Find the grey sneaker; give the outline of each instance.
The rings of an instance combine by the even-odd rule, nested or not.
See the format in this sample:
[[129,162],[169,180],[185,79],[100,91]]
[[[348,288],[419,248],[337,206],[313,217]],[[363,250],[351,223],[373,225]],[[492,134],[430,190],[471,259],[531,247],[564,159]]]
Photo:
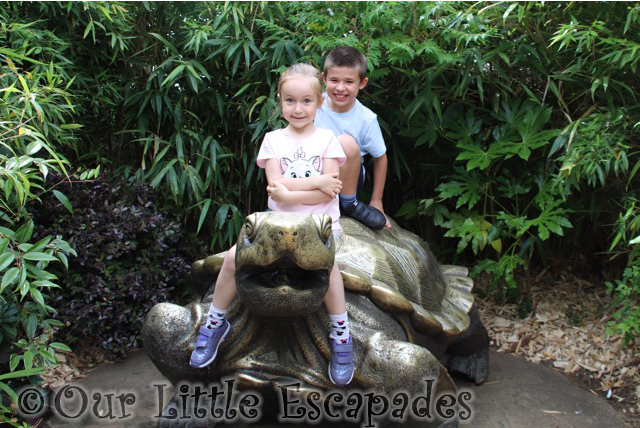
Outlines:
[[329,365],[329,377],[332,383],[336,385],[346,385],[350,383],[354,374],[353,349],[351,335],[346,343],[336,343],[334,340],[330,338],[331,346],[331,361]]
[[232,331],[232,326],[227,320],[223,320],[223,324],[219,327],[215,329],[207,328],[204,324],[200,329],[200,334],[196,342],[194,351],[192,352],[190,362],[191,367],[198,368],[203,368],[212,363],[215,359],[220,345]]

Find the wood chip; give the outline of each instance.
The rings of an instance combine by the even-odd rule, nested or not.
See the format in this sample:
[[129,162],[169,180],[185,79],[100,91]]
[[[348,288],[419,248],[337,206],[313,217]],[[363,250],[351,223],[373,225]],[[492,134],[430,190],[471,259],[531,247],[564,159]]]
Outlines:
[[571,373],[576,365],[574,361],[570,361],[565,368],[564,372],[567,373]]

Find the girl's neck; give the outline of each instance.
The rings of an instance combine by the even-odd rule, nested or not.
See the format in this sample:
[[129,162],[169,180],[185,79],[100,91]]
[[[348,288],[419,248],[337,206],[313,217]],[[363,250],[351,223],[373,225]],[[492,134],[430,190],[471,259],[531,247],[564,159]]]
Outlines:
[[295,127],[290,124],[283,130],[284,134],[290,137],[301,138],[305,138],[311,135],[315,132],[317,127],[312,123],[307,126],[301,129]]

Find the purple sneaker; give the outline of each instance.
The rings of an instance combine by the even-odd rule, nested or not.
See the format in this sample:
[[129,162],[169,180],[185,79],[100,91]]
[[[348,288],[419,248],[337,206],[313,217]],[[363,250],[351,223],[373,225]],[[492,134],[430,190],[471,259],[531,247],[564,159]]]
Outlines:
[[200,329],[200,334],[196,342],[194,351],[192,352],[190,362],[191,367],[198,368],[203,368],[212,363],[215,359],[220,345],[232,331],[232,326],[227,320],[223,320],[223,324],[219,327],[215,329],[210,329],[203,325]]
[[331,361],[329,365],[329,377],[332,383],[336,385],[346,385],[350,383],[354,374],[353,350],[352,339],[350,335],[347,343],[337,343],[332,339],[330,337],[331,347]]

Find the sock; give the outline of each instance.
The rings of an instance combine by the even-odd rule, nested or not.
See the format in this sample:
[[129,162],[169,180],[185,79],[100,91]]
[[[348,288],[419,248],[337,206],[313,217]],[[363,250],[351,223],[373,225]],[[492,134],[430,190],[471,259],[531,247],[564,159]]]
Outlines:
[[222,310],[215,308],[212,303],[209,309],[208,315],[205,324],[206,328],[213,329],[220,327],[223,323],[227,310]]
[[329,337],[333,339],[337,343],[345,343],[348,341],[350,333],[348,317],[347,312],[343,313],[345,314],[335,315],[329,314],[331,322],[331,331]]
[[356,194],[349,195],[345,195],[341,194],[339,196],[340,205],[342,209],[346,209],[347,208],[353,204],[357,205],[357,201]]

